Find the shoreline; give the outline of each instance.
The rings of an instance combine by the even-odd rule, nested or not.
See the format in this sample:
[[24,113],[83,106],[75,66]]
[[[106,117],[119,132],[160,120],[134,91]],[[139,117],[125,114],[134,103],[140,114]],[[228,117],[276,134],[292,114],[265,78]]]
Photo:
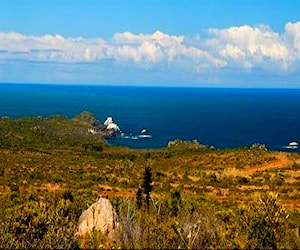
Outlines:
[[[91,131],[92,127],[87,123],[82,122],[86,126],[86,130],[93,135],[98,135],[94,138],[100,138],[101,142],[105,142],[108,146],[115,147],[125,147],[132,150],[163,150],[167,148],[169,143],[173,141],[179,141],[189,143],[193,143],[194,140],[187,140],[178,138],[174,140],[168,141],[164,146],[160,146],[148,147],[143,146],[143,142],[150,140],[150,138],[141,138],[138,140],[132,140],[127,138],[123,138],[118,134],[115,135],[112,131],[108,132],[102,129],[97,132]],[[207,148],[213,148],[217,150],[229,150],[246,149],[250,149],[254,144],[263,145],[268,151],[277,152],[300,153],[300,147],[290,148],[287,144],[286,146],[270,147],[261,143],[254,143],[250,145],[242,145],[235,147],[216,147],[212,145],[206,145],[198,144]],[[22,123],[23,120],[32,122],[50,119],[60,118],[70,122],[74,122],[75,117],[71,119],[65,116],[59,115],[54,115],[52,116],[44,117],[40,116],[30,117],[25,117],[13,118],[6,116],[1,117],[0,121],[14,121]],[[152,140],[155,140],[155,137],[151,137],[151,141]],[[92,118],[99,122],[96,118]],[[78,116],[82,114],[76,115]]]

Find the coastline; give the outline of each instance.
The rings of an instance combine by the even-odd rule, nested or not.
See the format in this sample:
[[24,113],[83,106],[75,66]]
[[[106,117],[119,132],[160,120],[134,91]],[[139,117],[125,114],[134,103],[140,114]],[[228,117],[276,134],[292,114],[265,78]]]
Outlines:
[[[191,145],[195,144],[201,147],[211,148],[221,150],[226,150],[249,149],[254,146],[262,146],[265,150],[295,153],[300,152],[299,146],[289,147],[288,145],[275,148],[268,148],[268,146],[258,142],[256,142],[250,145],[241,145],[231,148],[226,147],[222,148],[218,148],[213,145],[202,145],[195,139],[191,140],[187,140],[176,138],[167,142],[166,145],[159,147],[146,147],[148,140],[155,140],[155,138],[151,135],[124,136],[124,134],[115,123],[117,130],[112,129],[107,127],[108,124],[102,123],[96,119],[96,117],[90,112],[85,111],[70,119],[64,116],[57,115],[53,116],[45,117],[40,116],[36,117],[28,117],[14,118],[4,117],[0,118],[0,128],[5,134],[5,124],[13,123],[16,131],[9,133],[14,133],[27,123],[31,126],[27,130],[23,130],[23,133],[32,133],[32,129],[36,132],[35,136],[39,136],[40,130],[45,130],[49,125],[52,126],[52,133],[57,133],[53,127],[52,120],[60,126],[64,123],[67,131],[69,129],[73,137],[79,136],[83,136],[96,143],[105,143],[109,146],[118,147],[127,147],[133,150],[162,150],[167,148],[174,142],[191,144]],[[80,129],[74,133],[74,126],[77,130],[79,125]],[[108,119],[111,119],[110,124],[114,124],[111,118]]]
[[[217,148],[233,148],[244,146],[249,147],[253,144],[258,142],[273,150],[280,150],[289,143],[293,141],[300,141],[300,135],[298,129],[300,125],[300,118],[297,114],[300,109],[300,91],[290,90],[262,89],[224,89],[190,88],[123,87],[83,86],[64,86],[60,85],[10,86],[9,84],[4,87],[0,85],[0,117],[7,116],[12,118],[25,117],[34,117],[38,116],[47,117],[57,114],[65,116],[70,119],[84,110],[90,110],[102,123],[109,116],[113,117],[115,121],[125,134],[138,135],[143,128],[147,128],[154,139],[134,142],[126,141],[127,145],[134,148],[161,148],[166,146],[168,142],[177,139],[189,141],[196,139],[205,145],[212,145]],[[110,140],[112,145],[123,145],[123,140]]]

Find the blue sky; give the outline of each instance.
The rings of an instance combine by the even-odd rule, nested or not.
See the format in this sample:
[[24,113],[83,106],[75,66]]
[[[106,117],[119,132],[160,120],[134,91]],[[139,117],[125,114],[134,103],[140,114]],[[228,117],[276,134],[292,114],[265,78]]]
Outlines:
[[299,15],[300,1],[296,0],[254,0],[250,1],[242,0],[132,0],[63,0],[1,0],[0,7],[0,82],[74,83],[105,84],[160,85],[254,87],[300,87],[300,20]]

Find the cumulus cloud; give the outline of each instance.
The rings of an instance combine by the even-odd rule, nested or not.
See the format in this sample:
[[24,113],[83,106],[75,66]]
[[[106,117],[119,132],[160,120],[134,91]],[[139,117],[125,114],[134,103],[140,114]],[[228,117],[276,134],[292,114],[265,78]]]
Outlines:
[[[187,45],[183,36],[170,35],[157,31],[152,34],[134,34],[130,32],[116,33],[111,41],[106,41],[103,39],[65,38],[59,35],[32,36],[28,36],[18,33],[0,33],[0,50],[7,51],[7,53],[2,53],[1,59],[19,59],[23,55],[22,59],[26,60],[70,63],[83,62],[95,62],[105,59],[112,59],[121,62],[132,62],[138,67],[151,67],[161,63],[173,66],[183,65],[187,68],[194,70],[201,66],[220,67],[224,66],[226,63],[197,47]],[[16,53],[20,54],[16,58]]]
[[26,36],[19,33],[0,33],[0,49],[4,49],[8,51],[8,57],[14,59],[14,53],[25,53],[28,55],[22,59],[28,60],[62,62],[73,62],[94,61],[100,58],[105,58],[105,54],[103,51],[107,43],[102,39],[89,40],[81,38],[65,38],[60,35],[31,36]]
[[283,72],[289,72],[295,64],[299,63],[300,35],[300,22],[296,23],[289,23],[285,25],[285,29],[283,35],[273,31],[270,27],[266,26],[253,27],[246,25],[238,27],[232,27],[225,29],[209,29],[208,32],[213,38],[205,40],[205,43],[209,50],[214,54],[227,61],[228,65],[232,65],[238,67],[248,70],[255,68],[261,68],[261,69],[275,72],[279,70]]
[[300,22],[294,23],[290,23],[290,22],[285,25],[285,34],[284,36],[287,43],[296,55],[297,56],[299,56],[300,52]]
[[284,74],[299,70],[300,56],[300,22],[286,24],[282,33],[275,32],[270,27],[262,25],[254,27],[248,25],[218,29],[208,29],[206,38],[197,35],[193,38],[180,35],[172,35],[157,31],[151,34],[135,34],[130,32],[116,33],[109,41],[101,38],[93,39],[66,37],[59,35],[29,36],[14,32],[8,33],[0,32],[0,60],[5,62],[11,60],[21,60],[39,62],[70,63],[95,63],[109,60],[116,62],[119,67],[130,65],[137,69],[159,69],[163,68],[174,72],[181,71],[198,75],[213,74],[229,69],[236,69],[247,74],[258,69],[275,75],[279,73]]

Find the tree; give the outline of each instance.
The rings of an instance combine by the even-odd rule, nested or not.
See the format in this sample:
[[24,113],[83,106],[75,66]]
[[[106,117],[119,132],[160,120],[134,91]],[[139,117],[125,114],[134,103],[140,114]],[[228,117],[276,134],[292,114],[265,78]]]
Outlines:
[[144,177],[143,190],[146,197],[147,211],[149,215],[149,213],[150,198],[150,194],[152,190],[152,172],[151,167],[147,166],[148,167],[145,167]]

